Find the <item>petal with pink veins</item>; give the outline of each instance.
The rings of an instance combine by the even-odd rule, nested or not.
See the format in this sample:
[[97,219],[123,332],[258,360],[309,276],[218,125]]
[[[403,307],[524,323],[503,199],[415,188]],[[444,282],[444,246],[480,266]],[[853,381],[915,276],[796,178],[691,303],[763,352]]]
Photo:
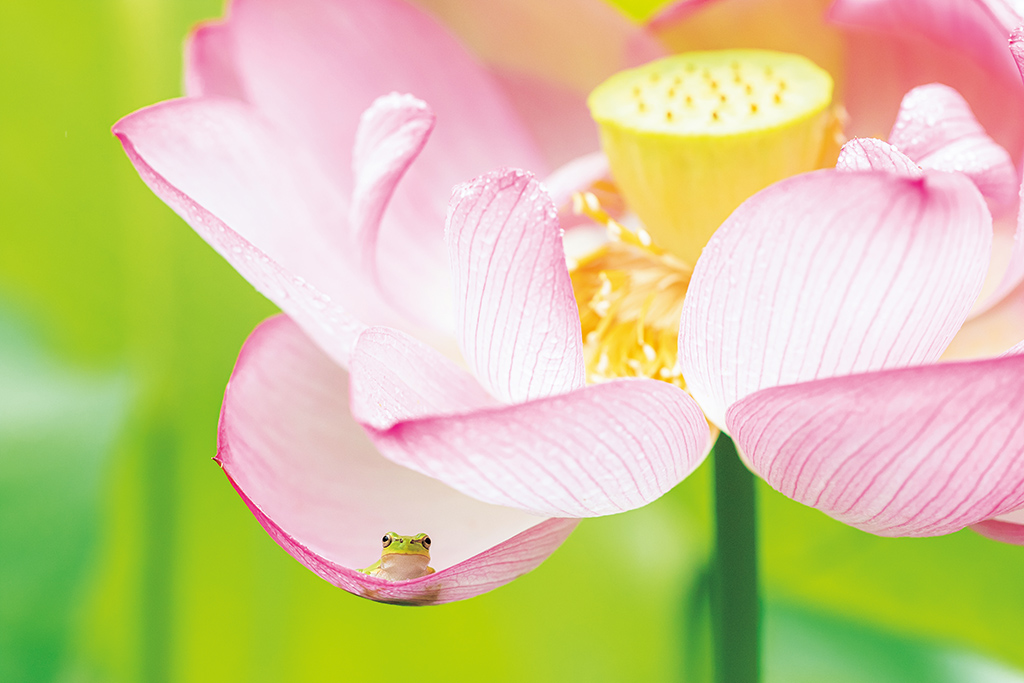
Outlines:
[[498,406],[469,375],[433,349],[398,331],[373,327],[360,336],[352,361],[352,412],[387,458],[435,478],[475,498],[539,514],[556,509],[556,516],[577,517],[610,514],[645,505],[669,490],[700,464],[711,446],[708,425],[695,402],[682,390],[661,381],[628,379],[587,387],[570,393],[511,406]]
[[[260,325],[245,344],[225,394],[220,423],[218,461],[244,500],[274,540],[313,572],[349,592],[378,601],[409,604],[441,603],[469,598],[497,587],[535,568],[555,550],[575,526],[575,520],[541,518],[515,510],[484,504],[381,457],[349,414],[346,372],[311,344],[291,321],[280,315]],[[411,534],[425,532],[433,539],[431,564],[437,573],[410,581],[390,582],[357,572],[380,557],[380,538],[387,530]]]
[[845,143],[841,149],[836,165],[836,169],[842,171],[882,171],[895,174],[910,179],[920,179],[925,175],[920,167],[893,145],[876,138],[856,138]]
[[981,287],[987,268],[992,237],[991,219],[982,196],[966,176],[929,171],[918,181],[882,173],[823,170],[783,180],[751,197],[731,215],[710,240],[697,263],[684,303],[679,336],[680,365],[688,388],[714,423],[723,427],[726,407],[761,388],[832,376],[928,362],[937,359],[963,323]]
[[356,421],[379,430],[388,429],[398,422],[417,418],[470,412],[479,408],[496,407],[502,405],[488,394],[470,374],[442,354],[415,338],[390,328],[377,327],[368,329],[361,334],[351,364],[351,409]]
[[454,189],[446,229],[455,296],[457,337],[464,356],[480,383],[493,395],[506,402],[519,402],[569,391],[582,387],[585,381],[580,320],[567,267],[556,209],[545,189],[531,174],[511,169],[492,172]]
[[989,360],[926,366],[840,377],[767,389],[743,399],[728,410],[727,423],[750,467],[783,494],[860,529],[884,536],[926,536],[947,534],[1024,506],[1024,388],[1019,379],[1024,371],[1024,355]]
[[253,285],[292,316],[335,359],[343,364],[363,324],[358,320],[400,323],[401,319],[376,297],[374,289],[355,277],[339,235],[335,233],[344,220],[344,201],[319,177],[314,168],[246,104],[232,99],[189,98],[158,104],[125,117],[112,128],[144,181]]
[[361,255],[360,264],[374,282],[379,283],[376,248],[379,229],[385,211],[397,184],[424,146],[435,124],[435,116],[427,104],[409,95],[392,93],[377,99],[362,115],[353,150],[353,170],[355,181],[349,212],[349,227],[352,239]]
[[923,168],[963,173],[971,178],[996,211],[1013,204],[1019,192],[1020,182],[1016,169],[1007,151],[992,140],[975,118],[968,104],[958,92],[947,86],[935,83],[914,88],[904,97],[888,141]]
[[654,380],[624,379],[586,387],[569,393],[510,406],[479,410],[470,413],[400,422],[385,431],[366,427],[376,445],[390,460],[437,479],[474,498],[546,516],[587,517],[619,513],[648,504],[674,487],[701,463],[711,446],[708,426],[698,406],[685,392],[667,383]]

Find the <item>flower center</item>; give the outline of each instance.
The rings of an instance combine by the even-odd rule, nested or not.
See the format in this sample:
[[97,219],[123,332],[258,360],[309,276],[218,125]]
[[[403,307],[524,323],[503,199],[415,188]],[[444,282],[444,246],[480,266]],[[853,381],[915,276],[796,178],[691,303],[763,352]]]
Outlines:
[[656,247],[643,228],[634,233],[623,227],[606,213],[592,192],[574,195],[574,210],[606,226],[610,240],[595,251],[572,265],[570,273],[581,320],[584,343],[584,356],[589,382],[598,382],[621,377],[642,377],[666,380],[684,389],[685,385],[677,364],[677,337],[684,296],[693,270],[675,256]]
[[736,207],[751,195],[780,179],[828,164],[833,145],[828,133],[834,120],[831,104],[833,85],[830,75],[802,56],[762,50],[730,50],[676,55],[616,74],[595,89],[587,102],[599,127],[603,148],[609,160],[613,176],[628,204],[645,225],[655,244],[693,265],[712,233]]
[[[757,50],[684,53],[614,75],[591,94],[587,103],[598,125],[615,184],[592,192],[576,193],[574,210],[607,227],[610,240],[570,269],[582,325],[589,382],[632,376],[661,379],[686,387],[677,365],[677,339],[680,315],[693,266],[713,231],[750,195],[785,177],[833,163],[840,147],[838,119],[831,106],[832,80],[828,74],[801,56]],[[616,188],[642,226],[628,231],[602,208],[597,193],[614,201]]]

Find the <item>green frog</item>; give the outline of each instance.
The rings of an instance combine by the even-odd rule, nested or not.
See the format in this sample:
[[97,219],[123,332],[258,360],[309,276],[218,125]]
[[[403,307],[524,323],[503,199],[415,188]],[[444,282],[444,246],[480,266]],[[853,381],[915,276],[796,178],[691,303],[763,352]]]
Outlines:
[[427,534],[421,533],[414,536],[403,536],[390,531],[382,537],[381,559],[359,572],[391,581],[401,581],[423,577],[436,572],[429,565],[430,560],[429,549],[431,541]]

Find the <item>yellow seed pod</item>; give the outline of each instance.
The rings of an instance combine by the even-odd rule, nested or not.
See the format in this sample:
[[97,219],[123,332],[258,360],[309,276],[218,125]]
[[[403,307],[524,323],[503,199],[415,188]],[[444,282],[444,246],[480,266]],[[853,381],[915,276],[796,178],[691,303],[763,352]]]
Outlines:
[[741,202],[775,181],[819,167],[831,141],[833,81],[828,73],[802,56],[764,50],[729,50],[679,54],[616,74],[593,90],[587,104],[600,129],[602,144],[620,190],[657,244],[693,265],[713,232]]

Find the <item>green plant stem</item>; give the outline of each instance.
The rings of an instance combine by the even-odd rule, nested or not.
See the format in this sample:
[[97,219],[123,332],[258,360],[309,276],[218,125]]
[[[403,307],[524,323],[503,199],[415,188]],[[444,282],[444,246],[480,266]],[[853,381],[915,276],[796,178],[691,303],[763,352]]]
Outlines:
[[716,546],[713,570],[712,599],[714,634],[715,683],[757,683],[760,679],[760,635],[759,622],[760,610],[758,594],[756,513],[754,476],[739,459],[736,448],[730,437],[722,432],[714,448]]

